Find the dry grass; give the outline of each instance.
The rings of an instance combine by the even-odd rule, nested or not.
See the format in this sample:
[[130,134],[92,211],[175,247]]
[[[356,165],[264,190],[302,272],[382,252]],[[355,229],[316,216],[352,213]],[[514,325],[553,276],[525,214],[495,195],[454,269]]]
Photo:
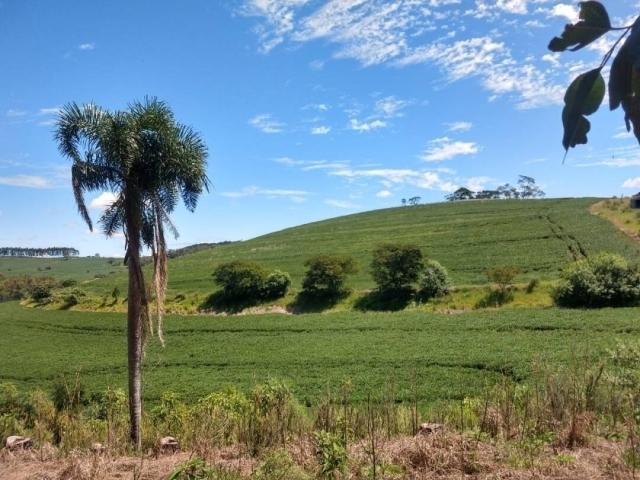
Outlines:
[[[377,479],[443,479],[506,479],[575,480],[579,479],[608,480],[631,479],[633,474],[622,461],[620,454],[625,445],[616,442],[601,440],[584,447],[568,450],[546,447],[531,466],[523,468],[510,463],[510,449],[508,445],[498,442],[477,441],[467,436],[447,431],[429,436],[399,437],[380,443],[380,466],[377,473]],[[151,480],[167,478],[176,467],[191,458],[193,454],[185,452],[167,456],[119,457],[100,456],[75,453],[64,459],[40,459],[36,452],[9,454],[5,452],[0,459],[0,478],[10,480],[95,480],[128,479]],[[206,459],[208,464],[237,472],[244,478],[250,479],[260,461],[246,455],[238,446],[211,450]],[[370,478],[366,441],[351,446],[349,467],[343,478],[356,479]],[[314,454],[311,442],[299,442],[286,447],[295,464],[302,466],[307,472],[314,472]]]

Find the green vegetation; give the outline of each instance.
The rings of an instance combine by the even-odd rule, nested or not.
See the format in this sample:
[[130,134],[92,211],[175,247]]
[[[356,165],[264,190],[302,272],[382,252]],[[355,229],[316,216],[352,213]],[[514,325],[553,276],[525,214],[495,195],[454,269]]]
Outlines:
[[373,250],[371,267],[372,275],[377,287],[380,292],[390,294],[401,292],[411,291],[414,285],[419,279],[424,266],[422,252],[418,246],[409,244],[396,244],[387,243],[378,246]]
[[442,297],[448,294],[451,286],[448,273],[444,267],[436,261],[432,260],[426,260],[424,268],[420,281],[419,294],[421,300],[429,300],[435,298]]
[[352,257],[329,255],[321,255],[311,258],[305,262],[307,269],[302,284],[302,294],[310,297],[321,298],[335,298],[347,294],[349,290],[346,285],[347,277],[354,274],[358,271],[355,263]]
[[554,299],[558,305],[569,307],[582,307],[591,308],[616,307],[637,305],[640,301],[640,271],[638,265],[631,265],[622,257],[615,255],[603,253],[589,258],[580,260],[568,266],[562,274],[562,281],[553,293]]
[[73,279],[79,282],[93,282],[97,278],[118,273],[124,273],[126,269],[121,258],[80,257],[54,258],[0,257],[0,273],[6,277],[21,276],[25,275],[32,276],[49,276],[61,280]]
[[[575,353],[584,350],[596,355],[613,346],[618,339],[632,340],[640,338],[637,308],[584,311],[557,309],[507,309],[496,311],[482,311],[451,315],[416,312],[382,313],[345,312],[325,314],[244,316],[240,317],[168,316],[166,327],[167,347],[163,349],[153,341],[147,348],[144,393],[149,402],[157,404],[163,392],[174,391],[193,401],[207,392],[233,385],[245,391],[270,378],[283,379],[301,402],[316,403],[329,386],[340,385],[346,377],[352,380],[354,401],[363,401],[369,391],[380,392],[386,385],[395,384],[400,399],[407,401],[414,397],[410,386],[415,373],[420,403],[476,395],[487,383],[494,383],[506,376],[517,379],[526,379],[531,372],[531,362],[538,356],[555,365],[570,363]],[[111,386],[126,386],[125,319],[123,314],[36,310],[22,307],[15,303],[0,304],[0,381],[13,381],[21,387],[40,387],[48,390],[61,373],[71,376],[78,371],[84,383],[87,396]]]
[[[350,281],[350,285],[357,291],[375,288],[370,272],[371,254],[376,245],[389,241],[417,244],[427,257],[439,261],[448,271],[455,285],[484,284],[486,270],[497,265],[508,264],[518,267],[522,273],[519,278],[524,282],[534,278],[546,281],[556,279],[563,265],[584,253],[591,254],[606,250],[632,259],[640,253],[638,245],[605,220],[589,214],[588,208],[597,200],[585,198],[562,200],[519,200],[481,201],[424,205],[408,208],[393,208],[346,216],[280,231],[251,240],[219,246],[169,260],[169,299],[179,294],[200,299],[192,302],[197,305],[212,293],[211,273],[217,265],[234,259],[257,262],[269,270],[278,269],[288,272],[292,279],[292,288],[299,291],[305,271],[305,262],[309,257],[328,254],[352,256],[360,268]],[[87,285],[88,292],[98,297],[108,295],[117,283],[124,292],[127,278],[121,274],[116,278],[110,277]]]

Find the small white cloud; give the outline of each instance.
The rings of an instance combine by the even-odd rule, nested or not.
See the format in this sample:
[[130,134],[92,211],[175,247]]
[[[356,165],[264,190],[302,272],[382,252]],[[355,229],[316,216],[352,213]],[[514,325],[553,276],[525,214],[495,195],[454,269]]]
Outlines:
[[295,203],[301,203],[307,200],[309,192],[301,190],[279,189],[266,189],[255,186],[248,186],[239,191],[231,192],[223,192],[219,195],[229,198],[235,198],[233,199],[259,196],[272,199],[279,198],[285,198]]
[[466,180],[465,185],[467,188],[473,191],[480,191],[485,189],[487,183],[494,181],[492,178],[484,176],[477,177],[471,177]]
[[94,50],[95,48],[95,43],[83,43],[78,46],[78,48],[79,50],[86,51]]
[[11,109],[6,111],[6,116],[12,118],[27,116],[28,112],[24,110],[15,109]]
[[447,137],[443,137],[431,141],[431,146],[423,153],[421,157],[424,161],[431,162],[438,162],[452,159],[458,156],[463,156],[472,155],[478,153],[479,149],[476,143],[472,142],[454,141]]
[[556,5],[550,9],[549,14],[551,16],[563,17],[571,23],[576,23],[579,18],[579,12],[577,8],[573,5],[560,3]]
[[89,205],[91,209],[100,210],[104,210],[111,206],[116,200],[117,196],[112,192],[103,192],[97,197],[92,200]]
[[375,109],[378,114],[387,118],[399,117],[403,115],[402,111],[409,105],[409,102],[401,99],[399,99],[394,96],[390,96],[377,100],[375,105]]
[[259,129],[264,133],[273,134],[282,132],[285,126],[285,124],[274,119],[271,114],[258,114],[249,120],[249,124],[255,128]]
[[465,132],[470,130],[473,126],[474,125],[470,122],[463,121],[459,121],[457,122],[453,122],[444,124],[448,127],[448,131],[453,132]]
[[46,108],[43,108],[39,109],[38,114],[39,115],[41,116],[56,115],[60,113],[61,109],[60,107],[50,107]]
[[640,177],[636,177],[634,178],[630,178],[624,181],[622,185],[623,188],[634,189],[640,189]]
[[363,121],[362,122],[356,119],[350,119],[349,129],[360,132],[367,132],[387,127],[387,122],[381,120]]
[[392,192],[388,190],[382,190],[376,193],[376,197],[383,198],[387,198],[391,196],[392,196]]
[[318,71],[323,70],[324,66],[325,66],[325,62],[320,60],[314,60],[309,63],[309,68],[315,71]]
[[327,205],[342,209],[354,209],[359,208],[359,206],[351,202],[347,201],[332,199],[327,199],[323,202]]
[[51,188],[52,185],[48,179],[40,176],[24,175],[16,175],[14,176],[0,176],[0,185],[12,186],[16,187],[33,188],[39,189],[46,188]]
[[318,127],[313,127],[311,130],[311,134],[316,135],[325,135],[331,132],[331,127],[327,126],[316,126]]

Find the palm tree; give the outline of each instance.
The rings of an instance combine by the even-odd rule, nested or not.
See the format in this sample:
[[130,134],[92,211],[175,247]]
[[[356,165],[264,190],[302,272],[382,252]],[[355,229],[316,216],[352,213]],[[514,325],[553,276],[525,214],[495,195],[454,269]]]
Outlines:
[[154,323],[149,311],[150,294],[146,287],[140,257],[143,246],[149,248],[153,257],[153,282],[156,304],[156,326],[160,342],[164,345],[162,330],[163,306],[167,283],[167,249],[165,239],[165,226],[177,237],[177,232],[170,219],[180,197],[188,210],[194,211],[199,195],[209,187],[206,172],[207,149],[201,137],[190,128],[177,123],[168,105],[154,98],[146,98],[141,102],[135,102],[125,111],[108,111],[92,104],[80,106],[74,103],[66,105],[59,115],[55,137],[61,153],[72,160],[72,187],[79,212],[92,231],[93,226],[83,195],[91,191],[109,191],[115,193],[115,200],[104,212],[99,221],[104,233],[109,237],[122,230],[126,239],[125,263],[128,267],[128,379],[131,439],[136,448],[141,449],[141,420],[142,414],[141,379],[144,342],[149,334],[154,335]]

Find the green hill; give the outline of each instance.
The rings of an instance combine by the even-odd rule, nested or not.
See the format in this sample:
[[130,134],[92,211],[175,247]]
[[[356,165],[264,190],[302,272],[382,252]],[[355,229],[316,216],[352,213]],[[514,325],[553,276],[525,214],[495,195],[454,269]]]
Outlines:
[[[633,259],[638,258],[640,247],[609,222],[590,213],[589,208],[597,198],[574,199],[478,201],[434,204],[378,210],[335,218],[283,230],[249,240],[206,248],[171,259],[169,267],[169,301],[177,294],[201,299],[215,290],[211,276],[216,264],[235,259],[256,261],[271,269],[278,268],[291,273],[294,289],[299,288],[304,271],[304,260],[316,254],[344,254],[354,256],[361,270],[349,282],[358,291],[370,289],[374,286],[369,273],[372,249],[379,243],[393,241],[416,243],[427,256],[445,265],[456,285],[477,285],[486,282],[484,272],[492,266],[513,265],[521,269],[520,282],[536,277],[542,280],[554,280],[563,265],[575,258],[601,251],[616,252]],[[36,274],[36,263],[52,265],[51,270],[38,272],[62,277],[73,274],[72,268],[85,281],[97,274],[116,272],[106,277],[86,282],[83,288],[91,295],[106,296],[117,284],[122,292],[126,292],[126,276],[121,264],[112,265],[108,259],[74,259],[70,260],[0,259],[0,272],[4,272],[9,264],[16,273],[18,264],[29,265],[19,272]]]
[[114,258],[88,257],[49,258],[27,257],[0,257],[0,274],[7,276],[49,276],[59,280],[72,279],[79,281],[88,281],[103,276],[116,274],[126,270],[122,263],[122,259]]

